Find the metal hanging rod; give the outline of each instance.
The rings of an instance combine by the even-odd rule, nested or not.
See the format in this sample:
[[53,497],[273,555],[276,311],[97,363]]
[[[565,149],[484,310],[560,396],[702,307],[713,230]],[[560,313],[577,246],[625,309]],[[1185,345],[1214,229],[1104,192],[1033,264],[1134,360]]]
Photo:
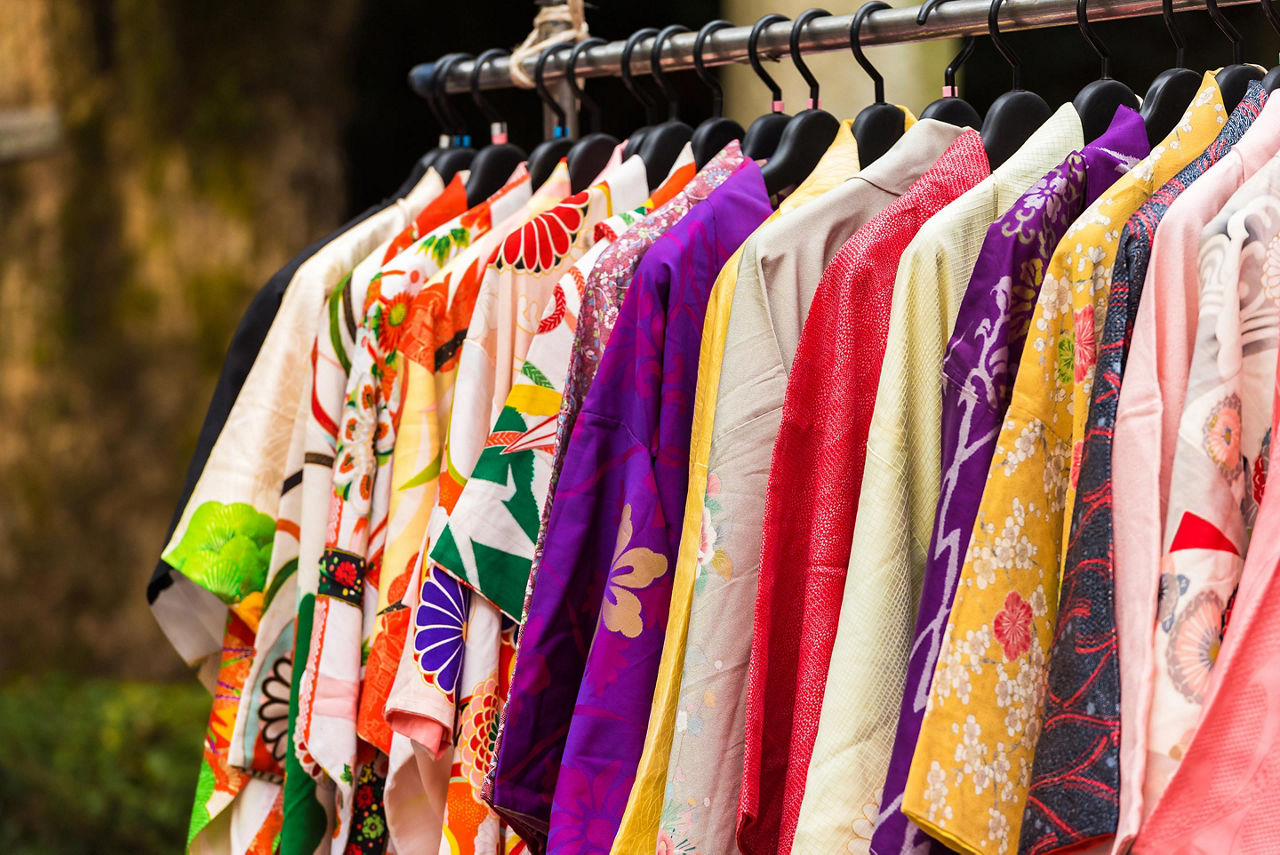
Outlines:
[[[933,9],[925,25],[916,24],[917,7],[888,9],[871,14],[861,31],[863,45],[906,43],[986,34],[990,0],[952,0]],[[1076,0],[1006,0],[1001,9],[1001,32],[1077,24]],[[799,42],[802,54],[849,50],[849,29],[853,15],[822,17],[809,23]],[[707,66],[746,62],[750,25],[716,31],[705,42],[704,57]],[[1161,14],[1161,0],[1096,0],[1088,7],[1091,22]],[[577,66],[578,77],[619,76],[623,41],[614,41],[584,53]],[[697,33],[691,32],[669,38],[663,48],[661,62],[664,71],[693,69],[692,48]],[[771,25],[763,32],[759,45],[761,58],[776,59],[787,57],[790,21]],[[499,58],[482,68],[479,80],[481,89],[513,88],[507,58]],[[456,63],[444,85],[449,92],[468,92],[472,61]],[[566,51],[548,60],[543,77],[549,84],[564,78]],[[648,38],[638,45],[631,62],[634,73],[650,72],[648,47],[653,43]],[[1194,0],[1173,0],[1174,12],[1206,11],[1205,3]],[[1218,6],[1256,4],[1256,0],[1219,0]],[[525,71],[532,76],[536,57],[530,57],[523,62]],[[429,64],[415,68],[412,76],[426,75]]]

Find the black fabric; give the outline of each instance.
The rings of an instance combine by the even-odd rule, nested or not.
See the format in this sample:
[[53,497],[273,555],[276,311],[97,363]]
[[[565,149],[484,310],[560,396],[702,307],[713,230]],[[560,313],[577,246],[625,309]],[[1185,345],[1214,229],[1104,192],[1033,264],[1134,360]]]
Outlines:
[[[268,331],[275,318],[287,287],[301,265],[327,244],[358,224],[409,193],[426,172],[416,163],[411,174],[391,198],[362,212],[336,230],[307,247],[272,276],[254,297],[233,335],[194,450],[165,540],[166,545],[170,540],[233,405],[261,348]],[[159,593],[171,584],[173,569],[162,558],[157,563],[146,589],[148,603],[154,602]]]

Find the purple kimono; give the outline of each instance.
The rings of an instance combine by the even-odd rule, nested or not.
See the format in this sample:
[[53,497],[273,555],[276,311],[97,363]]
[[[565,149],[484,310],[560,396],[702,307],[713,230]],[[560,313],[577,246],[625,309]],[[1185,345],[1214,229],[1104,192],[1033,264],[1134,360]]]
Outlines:
[[1107,132],[1080,152],[1074,152],[1025,193],[1000,219],[990,226],[958,314],[943,362],[942,482],[894,745],[881,803],[881,814],[869,848],[874,855],[898,855],[928,843],[936,853],[950,850],[931,840],[899,811],[940,648],[969,541],[1046,267],[1063,234],[1088,205],[1149,151],[1144,124],[1136,112],[1121,107]]
[[654,243],[637,269],[594,380],[572,432],[547,529],[544,550],[520,644],[494,778],[494,803],[527,838],[546,832],[548,852],[608,851],[620,823],[641,753],[660,660],[685,503],[694,394],[703,325],[711,288],[723,264],[772,211],[758,166],[749,161]]

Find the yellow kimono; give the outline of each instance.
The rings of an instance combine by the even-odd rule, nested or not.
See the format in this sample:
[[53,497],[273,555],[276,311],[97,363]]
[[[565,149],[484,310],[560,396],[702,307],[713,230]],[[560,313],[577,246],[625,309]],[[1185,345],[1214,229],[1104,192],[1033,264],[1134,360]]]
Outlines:
[[1152,193],[1203,152],[1227,121],[1221,94],[1210,71],[1182,121],[1148,156],[1108,189],[1070,228],[1053,255],[1046,273],[1009,408],[992,463],[935,673],[903,801],[903,812],[928,833],[962,853],[1004,853],[1016,851],[1041,721],[1049,650],[1055,628],[1063,545],[1073,500],[1073,458],[1083,438],[1099,337],[1121,231],[1128,219]]

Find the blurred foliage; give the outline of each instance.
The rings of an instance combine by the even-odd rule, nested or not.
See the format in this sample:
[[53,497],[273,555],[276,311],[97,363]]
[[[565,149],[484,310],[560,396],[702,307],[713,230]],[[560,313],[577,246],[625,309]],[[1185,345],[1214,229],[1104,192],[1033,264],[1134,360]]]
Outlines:
[[0,687],[0,821],[0,850],[9,855],[80,855],[84,853],[172,853],[185,835],[200,755],[199,737],[207,719],[210,701],[208,691],[193,682],[172,685],[82,679],[60,673],[18,678]]

